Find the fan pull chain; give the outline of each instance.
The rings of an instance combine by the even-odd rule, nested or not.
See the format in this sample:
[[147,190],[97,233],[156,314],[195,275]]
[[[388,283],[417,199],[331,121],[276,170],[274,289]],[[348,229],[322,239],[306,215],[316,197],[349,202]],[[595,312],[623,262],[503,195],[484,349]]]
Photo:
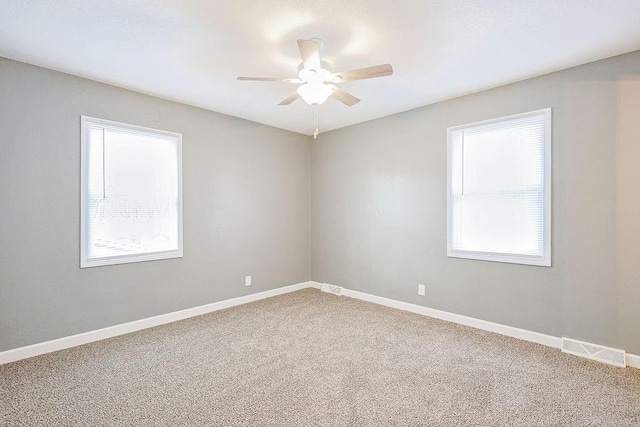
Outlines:
[[318,105],[316,105],[315,108],[315,130],[313,136],[316,140],[319,134],[319,130],[318,111]]

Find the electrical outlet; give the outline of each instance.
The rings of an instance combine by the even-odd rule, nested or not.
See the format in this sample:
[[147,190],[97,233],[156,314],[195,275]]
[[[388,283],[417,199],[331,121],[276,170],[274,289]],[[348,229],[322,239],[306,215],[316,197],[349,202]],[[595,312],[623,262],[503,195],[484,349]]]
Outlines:
[[425,286],[424,284],[418,284],[418,295],[420,296],[424,296],[426,295],[426,291]]
[[252,278],[251,276],[246,276],[245,279],[245,286],[251,286],[251,282]]

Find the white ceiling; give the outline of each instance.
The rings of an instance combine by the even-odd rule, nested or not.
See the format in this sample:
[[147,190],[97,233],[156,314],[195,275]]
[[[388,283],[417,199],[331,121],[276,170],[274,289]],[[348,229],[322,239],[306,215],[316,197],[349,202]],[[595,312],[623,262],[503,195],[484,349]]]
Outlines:
[[331,63],[335,72],[391,62],[395,71],[393,76],[339,85],[363,101],[350,108],[330,98],[320,109],[320,131],[339,128],[495,86],[640,49],[640,0],[230,0],[203,1],[193,0],[0,0],[0,56],[26,62],[305,134],[314,133],[313,108],[299,100],[288,106],[276,105],[297,87],[293,84],[237,81],[236,76],[296,77],[299,55],[295,39],[318,37],[324,41],[322,59]]

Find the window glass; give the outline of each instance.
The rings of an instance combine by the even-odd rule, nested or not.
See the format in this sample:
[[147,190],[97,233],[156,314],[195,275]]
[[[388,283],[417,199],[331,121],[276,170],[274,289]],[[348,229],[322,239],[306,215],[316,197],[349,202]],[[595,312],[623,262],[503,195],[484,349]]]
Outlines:
[[83,186],[82,267],[177,257],[182,256],[181,195],[181,135],[83,117]]
[[449,213],[448,256],[550,266],[550,109],[480,123],[450,128],[448,132],[449,171],[448,208]]

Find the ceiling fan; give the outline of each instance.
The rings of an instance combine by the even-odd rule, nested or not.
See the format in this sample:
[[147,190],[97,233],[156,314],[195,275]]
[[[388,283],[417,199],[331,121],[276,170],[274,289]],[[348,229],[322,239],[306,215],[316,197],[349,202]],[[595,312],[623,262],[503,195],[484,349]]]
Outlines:
[[386,64],[337,73],[332,73],[330,64],[320,60],[320,52],[323,42],[319,39],[304,40],[300,38],[297,42],[302,60],[298,68],[298,78],[238,77],[238,80],[283,82],[301,84],[296,90],[277,105],[288,105],[301,97],[308,105],[322,105],[330,96],[348,106],[352,106],[361,101],[358,98],[339,88],[335,84],[351,81],[388,76],[394,74],[391,64]]

